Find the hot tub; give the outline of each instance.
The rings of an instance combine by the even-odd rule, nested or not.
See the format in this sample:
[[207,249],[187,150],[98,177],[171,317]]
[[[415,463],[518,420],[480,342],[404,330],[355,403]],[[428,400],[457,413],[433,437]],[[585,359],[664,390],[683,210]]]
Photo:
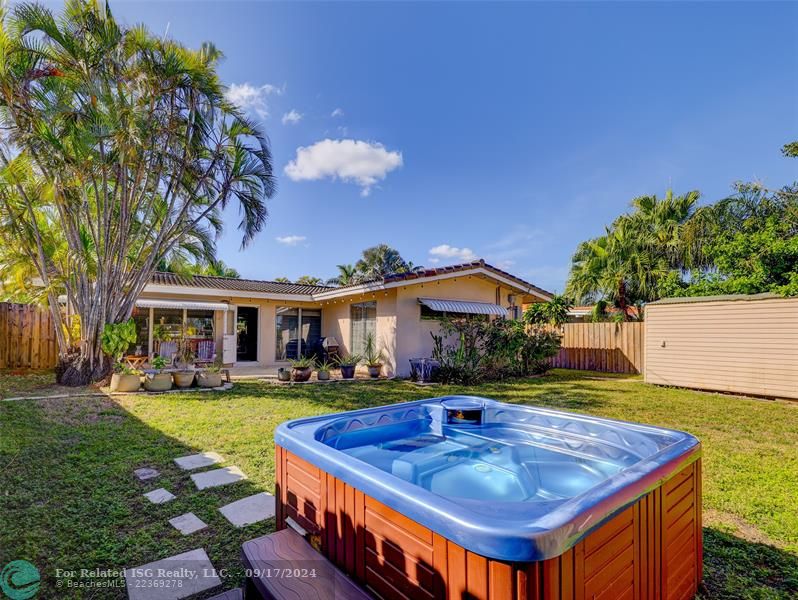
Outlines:
[[376,595],[387,599],[452,598],[692,598],[700,581],[702,564],[700,446],[697,438],[683,432],[532,407],[505,404],[484,398],[451,396],[286,422],[275,432],[277,469],[278,529],[290,524],[303,528],[326,556]]

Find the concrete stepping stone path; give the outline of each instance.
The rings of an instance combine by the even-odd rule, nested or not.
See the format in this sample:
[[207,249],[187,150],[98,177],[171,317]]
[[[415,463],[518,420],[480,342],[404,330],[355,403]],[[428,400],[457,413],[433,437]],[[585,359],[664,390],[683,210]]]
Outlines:
[[190,512],[179,516],[169,520],[170,524],[184,535],[188,535],[195,532],[203,529],[207,527],[207,525],[193,513]]
[[259,522],[272,517],[275,515],[275,500],[274,496],[266,492],[262,492],[222,506],[219,510],[231,524],[238,528]]
[[191,478],[194,482],[199,490],[228,484],[247,479],[247,477],[238,466],[231,466],[193,474],[192,473]]
[[160,504],[168,502],[175,499],[177,497],[172,494],[164,488],[159,488],[143,495],[152,503],[156,504]]
[[137,567],[125,570],[127,592],[130,600],[180,600],[221,585],[221,581],[217,575],[205,550],[200,548]]
[[212,452],[204,452],[202,453],[176,458],[174,460],[178,467],[184,470],[191,470],[223,462],[223,458],[218,453]]
[[139,480],[144,481],[158,477],[160,473],[157,469],[145,467],[145,468],[134,469],[134,474]]

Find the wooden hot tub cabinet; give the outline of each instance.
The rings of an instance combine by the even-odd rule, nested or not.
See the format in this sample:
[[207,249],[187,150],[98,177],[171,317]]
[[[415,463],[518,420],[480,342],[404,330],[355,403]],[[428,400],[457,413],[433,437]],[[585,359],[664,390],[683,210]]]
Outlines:
[[679,600],[693,598],[702,575],[701,459],[689,463],[662,484],[592,532],[561,556],[538,562],[516,563],[493,560],[473,553],[395,511],[277,445],[276,450],[277,529],[284,529],[289,516],[310,533],[323,554],[375,596],[389,600],[620,600],[624,599]]

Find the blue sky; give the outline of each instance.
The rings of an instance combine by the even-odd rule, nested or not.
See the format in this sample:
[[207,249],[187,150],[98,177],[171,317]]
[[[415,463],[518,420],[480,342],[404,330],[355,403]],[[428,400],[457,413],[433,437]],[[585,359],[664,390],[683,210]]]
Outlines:
[[798,162],[781,157],[780,145],[798,138],[798,5],[792,3],[425,3],[117,2],[111,8],[127,23],[142,22],[193,47],[209,39],[227,54],[220,72],[269,134],[279,175],[279,193],[269,202],[270,220],[265,230],[245,252],[238,252],[237,214],[231,213],[219,249],[221,258],[249,278],[334,276],[336,263],[354,262],[363,248],[384,241],[418,265],[447,264],[476,255],[550,290],[563,290],[571,254],[579,241],[597,235],[636,195],[698,189],[709,202],[728,194],[734,181],[758,179],[775,188],[798,178]]

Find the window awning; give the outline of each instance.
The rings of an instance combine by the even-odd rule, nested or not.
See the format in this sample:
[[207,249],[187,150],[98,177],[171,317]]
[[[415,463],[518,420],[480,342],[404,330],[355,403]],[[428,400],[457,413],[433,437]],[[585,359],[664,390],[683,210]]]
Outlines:
[[437,312],[476,314],[506,316],[508,311],[500,305],[478,302],[439,299],[419,298],[418,302]]
[[136,301],[136,306],[140,308],[153,308],[176,309],[209,310],[213,310],[226,311],[230,309],[229,305],[225,303],[204,302],[187,300],[172,300],[150,299],[140,299]]

